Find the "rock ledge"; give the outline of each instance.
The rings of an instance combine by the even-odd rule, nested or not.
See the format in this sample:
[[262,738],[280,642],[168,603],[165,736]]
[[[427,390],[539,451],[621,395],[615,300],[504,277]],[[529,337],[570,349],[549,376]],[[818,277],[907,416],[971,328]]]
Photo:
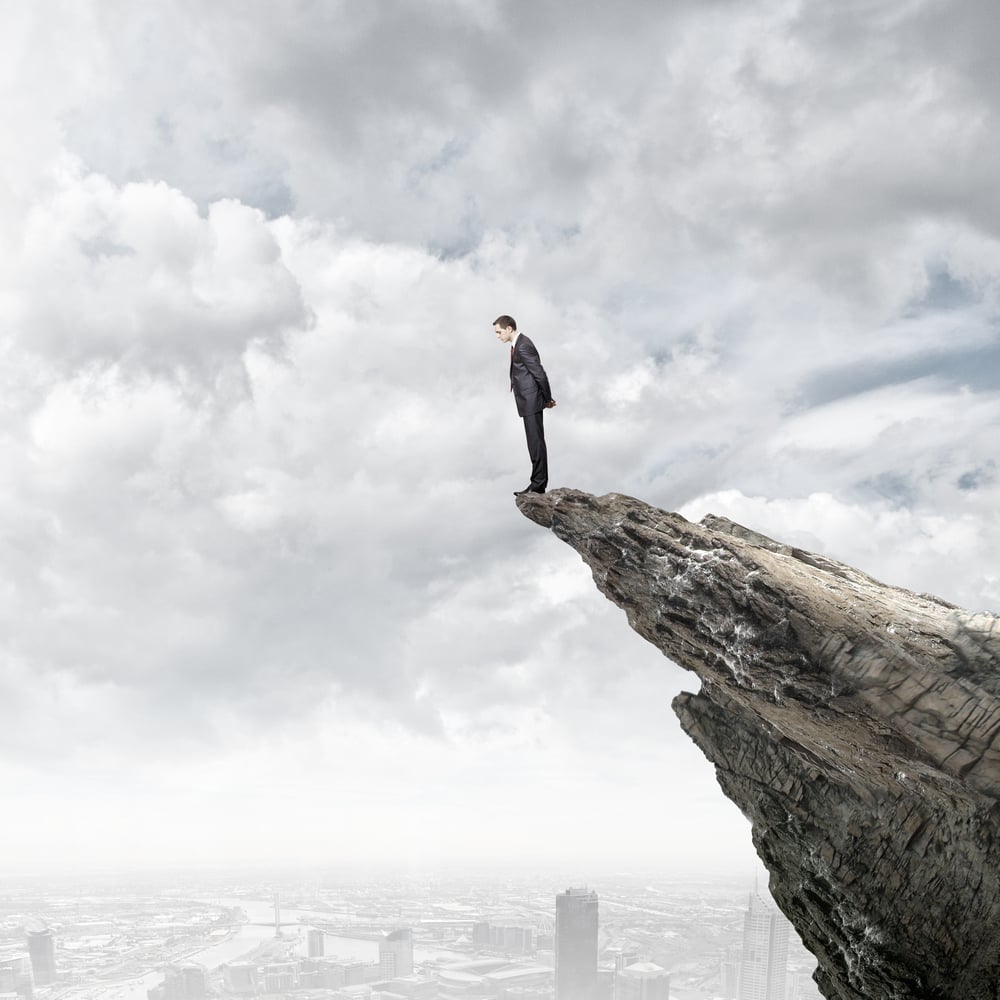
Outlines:
[[1000,618],[965,612],[935,597],[888,586],[848,566],[773,540],[723,518],[708,516],[699,525],[621,494],[596,497],[570,488],[516,498],[521,512],[579,551],[601,592],[624,610],[633,629],[703,681],[699,694],[680,694],[672,703],[684,729],[715,766],[720,786],[752,821],[754,845],[771,874],[770,892],[819,961],[817,980],[826,997],[856,1000],[919,998],[997,999],[1000,989]]

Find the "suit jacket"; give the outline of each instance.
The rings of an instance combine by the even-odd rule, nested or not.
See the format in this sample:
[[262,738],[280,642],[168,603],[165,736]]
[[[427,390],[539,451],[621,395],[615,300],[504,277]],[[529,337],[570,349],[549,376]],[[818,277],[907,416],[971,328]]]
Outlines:
[[548,380],[537,350],[532,341],[522,333],[516,339],[510,365],[510,380],[519,416],[536,413],[546,408],[552,398]]

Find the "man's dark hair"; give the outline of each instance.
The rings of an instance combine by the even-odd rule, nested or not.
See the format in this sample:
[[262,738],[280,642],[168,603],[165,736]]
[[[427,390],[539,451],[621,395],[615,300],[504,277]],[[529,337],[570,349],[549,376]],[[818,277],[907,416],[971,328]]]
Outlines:
[[506,328],[510,328],[516,331],[517,327],[514,318],[508,315],[500,315],[494,322],[493,326],[499,326],[503,329]]

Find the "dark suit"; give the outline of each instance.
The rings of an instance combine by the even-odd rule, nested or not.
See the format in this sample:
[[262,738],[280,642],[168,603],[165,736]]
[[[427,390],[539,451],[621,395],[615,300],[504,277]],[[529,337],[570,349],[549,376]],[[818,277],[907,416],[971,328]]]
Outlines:
[[510,381],[517,407],[518,414],[523,418],[529,455],[532,465],[530,489],[540,492],[544,491],[548,482],[547,452],[544,438],[543,417],[544,410],[553,401],[547,377],[536,348],[532,341],[523,334],[519,334],[513,346],[510,367]]

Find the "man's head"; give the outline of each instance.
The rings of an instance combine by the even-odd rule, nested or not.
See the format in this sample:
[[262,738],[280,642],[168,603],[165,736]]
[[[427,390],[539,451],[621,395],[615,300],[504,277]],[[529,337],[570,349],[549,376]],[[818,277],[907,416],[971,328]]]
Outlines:
[[506,315],[500,315],[494,322],[493,326],[497,336],[500,341],[506,343],[511,343],[516,335],[516,323],[512,316]]

